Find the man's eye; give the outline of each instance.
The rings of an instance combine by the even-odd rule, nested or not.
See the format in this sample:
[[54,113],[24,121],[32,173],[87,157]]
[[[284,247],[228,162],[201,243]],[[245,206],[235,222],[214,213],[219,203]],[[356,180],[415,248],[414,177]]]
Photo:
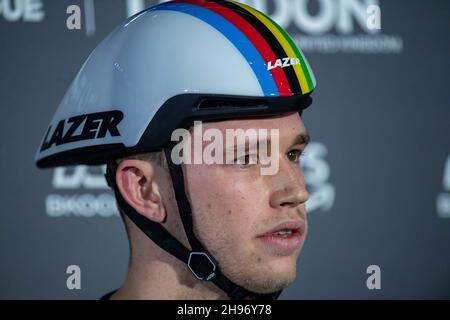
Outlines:
[[257,159],[256,155],[251,155],[247,154],[247,155],[235,159],[233,163],[237,165],[243,166],[247,166],[252,165],[257,163]]
[[292,150],[288,152],[287,155],[288,160],[294,162],[299,162],[299,160],[302,155],[302,150]]

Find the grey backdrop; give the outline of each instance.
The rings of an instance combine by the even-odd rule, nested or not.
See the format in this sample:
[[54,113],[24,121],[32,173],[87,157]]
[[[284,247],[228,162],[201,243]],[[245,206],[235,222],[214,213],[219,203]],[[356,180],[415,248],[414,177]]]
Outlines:
[[[450,298],[450,62],[450,2],[445,0],[423,1],[309,0],[256,0],[258,4],[286,28],[305,51],[318,79],[314,105],[305,113],[305,122],[311,134],[313,142],[304,159],[304,167],[311,194],[309,209],[310,233],[299,260],[297,280],[280,296],[285,299],[340,298]],[[0,0],[0,195],[2,208],[0,218],[0,298],[7,299],[95,299],[120,285],[127,267],[128,249],[125,233],[120,220],[112,207],[112,197],[104,186],[99,168],[38,171],[34,165],[34,155],[55,109],[72,79],[91,51],[118,23],[143,5],[148,6],[157,1],[129,0]],[[381,6],[381,31],[368,31],[360,17],[371,2]],[[82,30],[68,30],[66,8],[72,4],[80,5]],[[66,269],[70,264],[81,267],[81,290],[68,290]],[[369,290],[366,285],[368,265],[378,265],[381,269],[381,290]]]

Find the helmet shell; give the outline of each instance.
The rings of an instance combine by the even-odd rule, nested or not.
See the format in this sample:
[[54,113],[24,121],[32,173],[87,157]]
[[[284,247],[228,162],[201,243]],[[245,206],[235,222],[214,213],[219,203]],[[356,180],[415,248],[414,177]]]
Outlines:
[[[145,144],[145,148],[140,143],[151,125],[158,126],[163,121],[169,122],[176,118],[176,123],[162,127],[168,129],[178,125],[181,120],[179,116],[193,105],[183,100],[170,104],[170,110],[165,110],[163,118],[159,117],[159,124],[153,121],[160,110],[172,98],[185,95],[205,96],[256,97],[278,98],[309,95],[315,87],[315,78],[305,57],[283,30],[267,16],[247,6],[229,1],[210,2],[185,0],[168,2],[152,7],[133,16],[116,28],[90,55],[73,81],[56,111],[36,156],[38,166],[44,167],[68,164],[87,163],[103,163],[114,154],[111,147],[120,147],[122,155],[127,150],[142,151],[159,147],[158,138],[153,145]],[[161,136],[160,141],[166,142],[167,136]],[[95,151],[95,155],[85,151]]]

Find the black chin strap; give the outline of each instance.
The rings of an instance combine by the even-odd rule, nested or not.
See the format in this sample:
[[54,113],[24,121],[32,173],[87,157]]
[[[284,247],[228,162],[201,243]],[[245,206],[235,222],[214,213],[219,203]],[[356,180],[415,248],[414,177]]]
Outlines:
[[227,294],[230,299],[235,300],[273,300],[278,298],[282,291],[266,294],[260,294],[249,291],[239,286],[234,283],[221,273],[217,262],[214,258],[204,247],[197,238],[194,233],[191,211],[191,207],[186,195],[182,167],[173,163],[171,159],[171,148],[164,148],[165,154],[173,184],[178,207],[183,226],[192,250],[187,248],[173,236],[159,223],[151,221],[135,211],[123,198],[115,183],[115,174],[117,166],[112,167],[108,166],[105,176],[109,186],[113,189],[119,206],[128,217],[156,244],[161,248],[186,264],[195,277],[200,280],[213,282],[219,288]]

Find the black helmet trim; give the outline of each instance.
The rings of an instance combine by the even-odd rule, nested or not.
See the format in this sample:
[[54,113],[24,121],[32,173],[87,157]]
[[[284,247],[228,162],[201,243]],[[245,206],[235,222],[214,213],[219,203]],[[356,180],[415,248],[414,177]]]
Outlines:
[[132,147],[127,147],[121,143],[96,145],[73,149],[48,156],[37,161],[37,167],[44,168],[59,166],[83,164],[88,165],[100,165],[121,157],[135,154],[158,151],[170,144],[172,132],[178,128],[188,128],[196,120],[202,121],[223,120],[235,118],[260,117],[283,114],[293,112],[301,112],[312,103],[312,99],[309,95],[296,95],[288,97],[256,97],[229,95],[182,94],[173,97],[166,101],[157,112],[147,126],[138,143]]

